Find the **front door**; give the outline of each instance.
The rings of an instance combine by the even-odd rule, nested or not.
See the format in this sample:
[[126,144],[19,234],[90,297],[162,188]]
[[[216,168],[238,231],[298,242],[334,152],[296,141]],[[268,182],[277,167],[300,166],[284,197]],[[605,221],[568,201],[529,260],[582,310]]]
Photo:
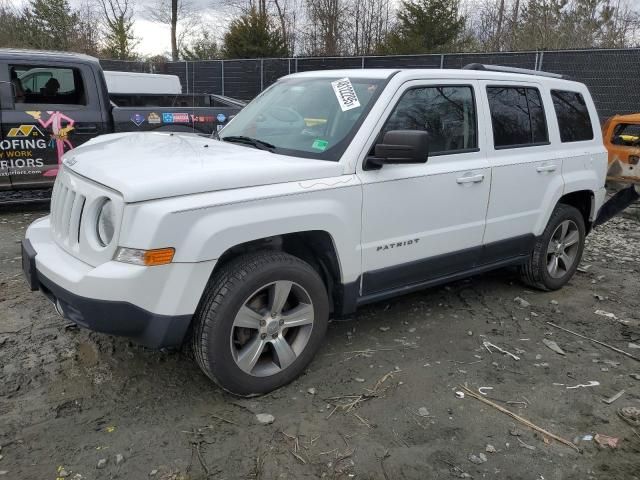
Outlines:
[[1,68],[9,70],[2,75],[8,75],[12,84],[13,98],[11,104],[2,106],[2,148],[0,152],[8,166],[8,171],[13,189],[39,187],[47,187],[53,183],[63,156],[68,151],[105,131],[100,102],[88,67],[60,64],[39,64],[14,62]]
[[477,82],[438,81],[434,82],[408,82],[396,95],[392,102],[394,106],[388,118],[381,120],[381,131],[377,141],[381,141],[385,132],[393,130],[425,130],[430,134],[429,155],[427,162],[422,164],[385,165],[379,170],[357,172],[363,183],[362,255],[363,270],[362,295],[372,295],[426,282],[468,270],[478,263],[480,256],[491,181],[491,172],[485,154],[485,140],[479,132],[479,121],[476,103]]

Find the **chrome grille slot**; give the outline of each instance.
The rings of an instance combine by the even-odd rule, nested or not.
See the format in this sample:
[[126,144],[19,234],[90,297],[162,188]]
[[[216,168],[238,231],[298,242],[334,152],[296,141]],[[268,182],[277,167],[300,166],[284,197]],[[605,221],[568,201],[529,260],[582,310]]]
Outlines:
[[51,226],[54,237],[58,243],[71,247],[78,246],[80,237],[79,233],[81,218],[86,200],[86,196],[74,190],[64,173],[57,178],[52,195],[51,214]]

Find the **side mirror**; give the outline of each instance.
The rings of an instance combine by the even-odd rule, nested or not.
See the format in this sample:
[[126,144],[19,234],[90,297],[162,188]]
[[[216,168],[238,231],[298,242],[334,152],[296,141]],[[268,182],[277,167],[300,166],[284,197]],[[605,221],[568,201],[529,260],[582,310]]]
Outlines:
[[428,153],[429,135],[426,131],[418,130],[395,130],[385,133],[382,143],[375,144],[375,156],[367,158],[364,167],[365,170],[372,170],[381,168],[385,164],[404,164],[425,163],[428,158]]

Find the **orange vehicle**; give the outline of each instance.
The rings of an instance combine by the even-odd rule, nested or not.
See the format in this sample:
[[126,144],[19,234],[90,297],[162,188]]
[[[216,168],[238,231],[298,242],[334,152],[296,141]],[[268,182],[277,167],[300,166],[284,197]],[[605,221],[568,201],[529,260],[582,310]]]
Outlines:
[[597,218],[595,224],[600,225],[617,215],[638,200],[640,195],[640,114],[632,114],[630,115],[616,115],[608,119],[602,127],[604,144],[608,152],[609,169],[607,176],[607,186],[614,191],[618,190],[601,208]]
[[621,176],[640,177],[640,114],[632,114],[630,115],[616,115],[608,119],[603,126],[603,138],[605,146],[608,151],[610,168],[609,173],[610,176]]

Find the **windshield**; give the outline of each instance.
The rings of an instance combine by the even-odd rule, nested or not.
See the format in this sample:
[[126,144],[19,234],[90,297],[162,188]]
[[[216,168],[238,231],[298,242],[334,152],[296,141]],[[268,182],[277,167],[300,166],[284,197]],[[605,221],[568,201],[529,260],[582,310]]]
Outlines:
[[334,161],[338,161],[363,120],[384,86],[385,79],[341,78],[310,78],[306,77],[285,79],[278,82],[262,93],[241,111],[220,133],[220,140],[234,141],[244,145],[251,145],[249,139],[271,146],[270,150],[276,153]]

